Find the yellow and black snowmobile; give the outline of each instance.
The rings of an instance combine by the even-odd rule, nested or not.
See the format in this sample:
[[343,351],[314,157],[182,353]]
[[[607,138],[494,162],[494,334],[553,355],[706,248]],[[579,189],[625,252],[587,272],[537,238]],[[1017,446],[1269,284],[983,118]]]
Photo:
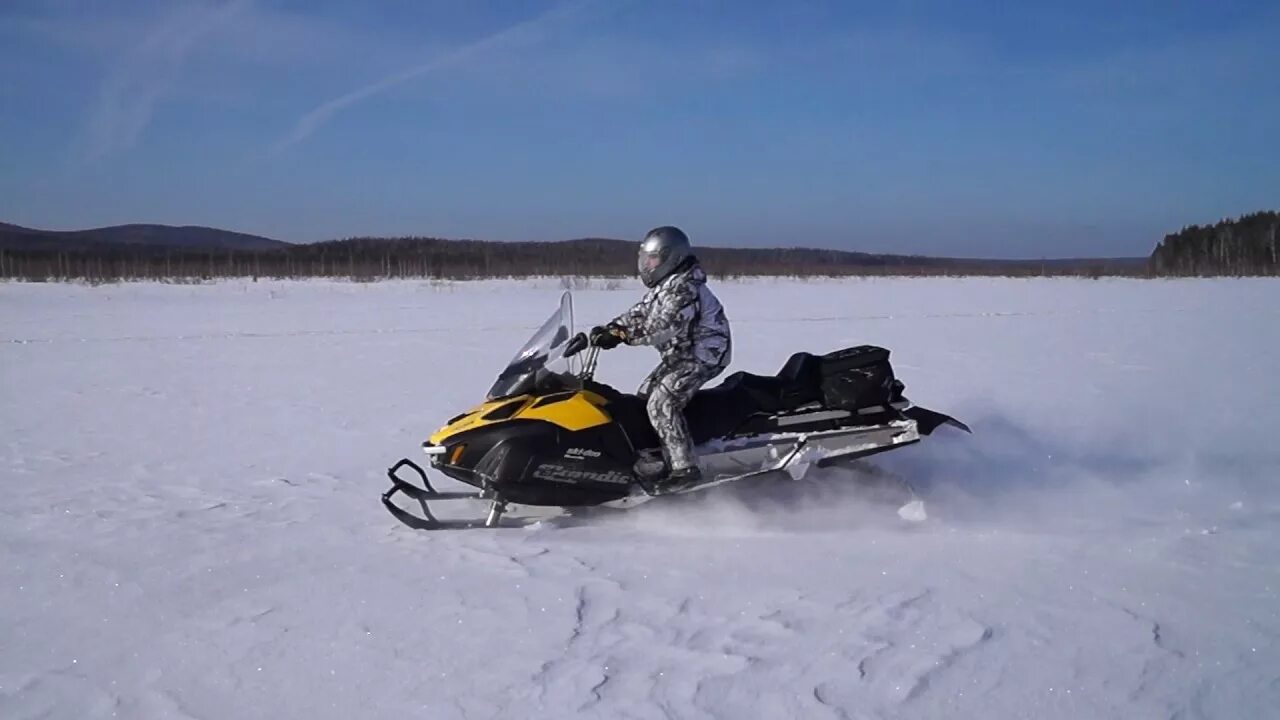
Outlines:
[[[651,480],[665,472],[656,435],[648,419],[644,399],[593,380],[599,352],[583,334],[573,334],[572,300],[566,291],[557,310],[504,369],[479,406],[452,418],[422,444],[432,469],[475,488],[465,492],[438,492],[421,466],[405,457],[387,471],[393,486],[382,495],[382,503],[399,521],[418,529],[498,525],[509,505],[576,507],[597,506],[628,507],[653,497]],[[809,465],[829,466],[912,444],[945,423],[968,432],[966,425],[948,416],[915,406],[902,396],[903,384],[894,377],[887,349],[863,345],[821,355],[795,353],[775,376],[734,373],[716,387],[699,391],[685,410],[704,482],[680,492],[690,492],[746,477],[784,472],[798,478]],[[464,499],[484,501],[489,507],[485,520],[441,521],[431,511],[429,502]],[[416,505],[419,515],[393,502],[400,494]],[[418,476],[419,485],[400,476],[406,467]]]

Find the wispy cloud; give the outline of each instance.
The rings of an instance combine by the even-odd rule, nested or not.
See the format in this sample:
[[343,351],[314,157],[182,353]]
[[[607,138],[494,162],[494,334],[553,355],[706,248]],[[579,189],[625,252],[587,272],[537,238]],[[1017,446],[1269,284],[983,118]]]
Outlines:
[[96,99],[87,119],[82,144],[84,159],[93,160],[133,147],[150,123],[156,106],[179,80],[183,66],[200,42],[232,20],[250,5],[250,0],[230,0],[226,2],[187,4],[170,11],[147,29],[142,40],[126,51],[109,71],[99,87]]
[[598,4],[592,0],[577,0],[558,5],[543,14],[448,51],[427,61],[406,68],[323,103],[301,116],[287,135],[274,145],[273,151],[278,152],[303,141],[340,112],[364,100],[410,81],[450,67],[457,67],[486,54],[505,50],[535,42],[543,37],[554,27],[582,14],[585,10]]

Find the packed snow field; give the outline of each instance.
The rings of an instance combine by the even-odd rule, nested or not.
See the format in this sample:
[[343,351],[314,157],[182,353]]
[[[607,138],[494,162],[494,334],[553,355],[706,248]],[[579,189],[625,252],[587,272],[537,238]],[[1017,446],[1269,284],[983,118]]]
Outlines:
[[[387,468],[451,416],[475,403],[522,340],[553,310],[558,281],[439,283],[228,282],[210,285],[0,285],[0,364],[3,368],[0,464],[0,717],[7,718],[777,718],[1267,718],[1280,706],[1280,283],[1269,281],[885,279],[832,281],[763,280],[714,284],[734,324],[736,369],[773,373],[793,350],[825,351],[862,342],[888,346],[911,399],[969,422],[973,436],[943,428],[922,444],[874,459],[877,466],[910,479],[926,502],[928,520],[910,524],[870,496],[852,470],[815,470],[803,479],[744,482],[594,518],[511,529],[424,533],[401,526],[378,505]],[[639,295],[630,284],[575,292],[579,327],[607,319]],[[622,348],[603,356],[599,379],[632,388],[656,359],[652,350]]]

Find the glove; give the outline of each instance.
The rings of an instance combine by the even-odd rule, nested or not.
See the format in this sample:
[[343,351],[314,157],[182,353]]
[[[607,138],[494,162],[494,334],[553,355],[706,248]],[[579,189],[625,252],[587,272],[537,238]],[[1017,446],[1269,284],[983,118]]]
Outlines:
[[624,341],[621,333],[621,329],[611,325],[593,327],[590,333],[590,341],[592,345],[605,350],[612,349]]

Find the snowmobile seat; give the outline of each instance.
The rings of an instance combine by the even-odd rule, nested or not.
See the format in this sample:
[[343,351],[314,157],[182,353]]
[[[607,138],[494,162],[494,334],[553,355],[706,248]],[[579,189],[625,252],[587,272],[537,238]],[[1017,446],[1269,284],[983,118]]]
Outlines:
[[684,412],[694,443],[699,444],[715,438],[729,436],[749,418],[762,410],[759,400],[768,396],[758,392],[761,388],[753,388],[749,380],[744,386],[740,380],[732,384],[729,380],[716,387],[696,392]]
[[[693,441],[699,444],[715,438],[729,435],[760,409],[755,400],[756,395],[727,380],[718,387],[697,391],[684,411]],[[609,386],[593,382],[587,387],[608,399],[611,415],[622,427],[636,449],[654,448],[661,444],[648,417],[645,399],[633,394],[622,393]]]
[[[768,415],[795,410],[805,405],[824,400],[824,371],[831,362],[829,356],[818,356],[803,351],[792,355],[775,376],[758,375],[741,371],[733,373],[717,386],[697,391],[684,411],[693,441],[699,444],[715,438],[728,436],[759,414]],[[593,388],[610,399],[614,415],[637,448],[657,447],[659,441],[649,421],[644,400],[634,395],[622,394],[611,388],[593,383]]]
[[821,358],[807,352],[797,352],[791,356],[776,376],[784,383],[783,403],[786,409],[793,409],[820,399],[820,376]]
[[821,398],[819,369],[821,359],[809,353],[801,352],[793,355],[775,376],[763,376],[740,371],[729,376],[714,390],[744,394],[753,404],[752,412],[772,413],[793,410]]
[[744,395],[753,408],[766,412],[775,412],[784,409],[782,399],[786,385],[779,377],[757,375],[740,371],[728,376],[719,386],[698,392],[704,393]]
[[822,398],[819,380],[820,358],[809,353],[800,352],[793,355],[776,376],[764,376],[740,371],[728,376],[719,386],[697,391],[686,409],[686,417],[695,443],[700,443],[713,438],[727,436],[742,426],[748,419],[757,414],[771,414],[793,410],[809,403],[818,401]]

